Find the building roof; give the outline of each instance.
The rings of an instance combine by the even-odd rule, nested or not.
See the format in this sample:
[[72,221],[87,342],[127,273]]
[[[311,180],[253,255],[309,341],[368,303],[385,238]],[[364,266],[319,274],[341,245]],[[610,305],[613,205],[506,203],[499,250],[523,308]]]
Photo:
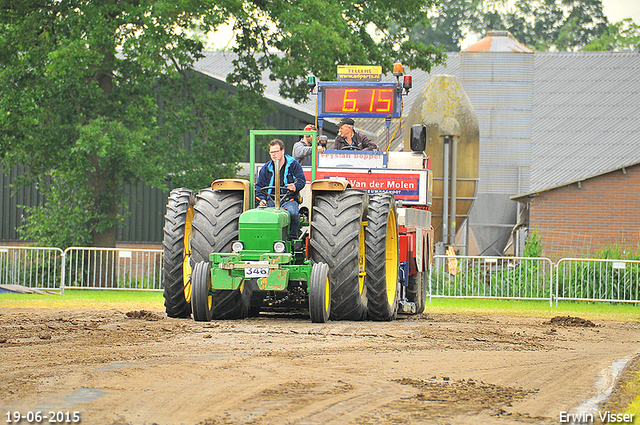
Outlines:
[[[637,163],[640,159],[640,51],[630,52],[573,52],[569,53],[539,52],[534,53],[534,70],[531,153],[532,157],[530,192],[538,192],[557,187]],[[196,64],[196,70],[224,81],[227,73],[232,72],[233,52],[206,52],[206,57]],[[265,72],[266,95],[269,99],[315,115],[315,96],[302,105],[278,96],[278,83],[270,80]],[[413,89],[403,99],[403,117],[407,115],[430,75],[422,70],[405,70],[413,79]],[[436,66],[431,70],[431,74],[448,74],[460,77],[460,53],[448,53],[447,66]],[[382,143],[385,132],[384,120],[357,120],[356,127],[378,137],[378,144]],[[402,129],[392,141],[392,149],[402,145]],[[387,75],[382,80],[393,81],[393,75]],[[391,134],[394,134],[396,123],[392,123]]]
[[577,52],[573,53],[535,53],[532,141],[532,156],[531,191],[540,190],[601,173],[640,161],[640,52]]
[[542,189],[543,190],[537,190],[511,196],[510,199],[515,200],[522,202],[526,201],[526,198],[536,196],[541,193],[546,192],[563,187],[578,183],[607,174],[618,171],[624,170],[632,167],[640,165],[640,159],[638,159],[633,162],[620,166],[613,168],[608,170],[600,171],[594,174],[585,176],[571,181],[564,182],[560,184]]
[[463,50],[462,53],[481,53],[502,52],[525,53],[533,54],[535,52],[532,49],[517,41],[509,31],[488,31],[486,37]]

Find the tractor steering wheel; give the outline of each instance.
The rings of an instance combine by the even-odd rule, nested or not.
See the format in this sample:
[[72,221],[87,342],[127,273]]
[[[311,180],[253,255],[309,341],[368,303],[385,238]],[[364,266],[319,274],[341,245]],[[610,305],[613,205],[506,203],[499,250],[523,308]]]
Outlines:
[[[273,190],[277,188],[274,186],[265,186],[260,189],[260,192],[265,195],[268,199],[271,199],[275,204],[275,200],[276,196],[275,192],[271,193],[268,191]],[[281,197],[294,192],[291,192],[286,186],[282,187],[281,185],[280,190]]]
[[344,147],[340,150],[361,150],[358,146],[348,145]]

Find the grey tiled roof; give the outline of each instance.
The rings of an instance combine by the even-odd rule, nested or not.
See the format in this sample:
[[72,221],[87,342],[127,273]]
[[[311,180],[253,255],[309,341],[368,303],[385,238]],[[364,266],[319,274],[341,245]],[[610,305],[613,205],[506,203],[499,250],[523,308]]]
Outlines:
[[535,53],[535,60],[532,138],[532,158],[531,191],[541,190],[632,164],[640,162],[640,52],[580,52],[576,53]]
[[[532,162],[530,191],[540,191],[640,162],[640,52],[631,52],[581,52],[567,53],[539,52],[534,54],[534,71],[531,154]],[[206,58],[196,63],[196,70],[224,81],[227,73],[232,72],[233,53],[228,52],[206,52]],[[270,99],[315,115],[315,97],[303,104],[297,104],[279,96],[277,82],[270,82],[266,73],[263,78],[267,86],[266,95]],[[425,71],[404,70],[412,76],[414,89],[403,100],[403,115],[406,116],[429,76]],[[460,53],[448,53],[447,66],[438,66],[431,69],[431,74],[448,74],[460,77]],[[384,120],[358,120],[355,125],[370,134],[377,136],[379,144],[384,138]],[[403,138],[400,131],[395,138],[397,144]],[[391,75],[384,77],[387,82],[395,78]],[[392,123],[392,133],[397,123]]]
[[[233,60],[237,57],[232,51],[209,51],[204,53],[205,57],[195,63],[195,70],[216,79],[222,81],[226,81],[226,76],[234,71]],[[309,114],[315,116],[316,99],[312,96],[306,103],[296,104],[293,100],[284,98],[279,95],[278,82],[269,80],[269,72],[265,71],[262,75],[262,83],[265,84],[265,97],[280,104],[296,109]]]

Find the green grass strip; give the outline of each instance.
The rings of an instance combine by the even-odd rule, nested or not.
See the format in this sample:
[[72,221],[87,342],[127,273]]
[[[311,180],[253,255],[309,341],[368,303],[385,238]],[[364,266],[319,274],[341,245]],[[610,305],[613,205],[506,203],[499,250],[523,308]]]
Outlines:
[[515,316],[548,318],[558,316],[578,316],[584,319],[593,320],[640,321],[640,306],[636,304],[599,302],[584,302],[564,301],[556,305],[550,306],[548,301],[510,300],[477,299],[469,298],[433,298],[430,304],[427,299],[425,313],[448,313]]
[[164,309],[162,291],[135,291],[113,290],[72,290],[66,289],[64,295],[54,294],[22,294],[0,293],[0,307],[15,308],[46,308],[69,309],[80,308],[101,309],[124,308],[153,308]]

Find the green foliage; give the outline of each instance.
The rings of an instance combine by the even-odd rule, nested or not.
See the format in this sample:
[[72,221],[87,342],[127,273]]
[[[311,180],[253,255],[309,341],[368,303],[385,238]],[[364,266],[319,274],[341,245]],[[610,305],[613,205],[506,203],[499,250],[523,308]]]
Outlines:
[[611,24],[606,28],[608,29],[597,38],[590,41],[583,49],[585,51],[629,51],[640,50],[640,25],[633,23],[632,18],[627,18],[619,22]]
[[260,121],[263,115],[274,110],[261,95],[245,91],[240,91],[234,95],[211,86],[207,78],[195,73],[186,73],[184,78],[176,82],[163,80],[158,89],[164,102],[160,112],[160,132],[172,141],[172,145],[180,148],[169,151],[163,160],[168,173],[168,180],[172,187],[188,187],[195,191],[210,185],[213,180],[220,178],[232,178],[236,176],[239,161],[243,160],[248,150],[248,141],[247,130],[264,127]]
[[617,23],[610,23],[604,14],[601,0],[519,0],[515,2],[504,0],[444,0],[433,7],[428,13],[428,22],[419,23],[408,32],[410,40],[441,47],[446,51],[459,51],[463,40],[470,34],[481,39],[489,30],[508,30],[520,42],[538,51],[573,51],[577,50],[592,51],[608,50],[613,51],[627,50],[631,51],[640,49],[640,27],[629,18]]
[[551,270],[551,264],[541,259],[543,246],[537,231],[531,231],[526,241],[523,255],[524,259],[516,259],[505,257],[491,259],[469,258],[457,259],[456,275],[452,276],[443,269],[436,271],[434,283],[436,290],[435,295],[471,296],[475,297],[480,296],[514,298],[549,298],[553,286]]
[[20,285],[32,288],[55,289],[59,289],[61,285],[61,274],[62,258],[59,251],[52,249],[10,249],[5,252],[0,252],[0,284]]
[[640,301],[640,252],[629,252],[618,246],[608,247],[598,252],[590,259],[564,259],[554,265],[546,259],[541,259],[542,244],[535,230],[530,235],[526,245],[524,259],[513,259],[506,257],[492,259],[471,257],[457,259],[456,273],[449,272],[447,267],[435,267],[431,274],[431,288],[433,296],[481,297],[524,298],[550,298],[550,296],[580,300]]
[[[558,295],[567,298],[622,300],[638,300],[640,295],[640,263],[617,263],[609,261],[575,261],[564,264],[558,271]],[[618,264],[625,264],[621,269]]]
[[409,39],[408,34],[414,26],[426,23],[426,13],[436,2],[432,0],[403,0],[392,2],[377,0],[363,2],[348,0],[339,2],[331,0],[306,0],[293,2],[283,1],[262,2],[258,1],[245,3],[242,13],[234,14],[237,46],[233,49],[239,56],[235,63],[236,72],[228,76],[228,81],[253,91],[262,89],[260,81],[262,71],[268,68],[270,79],[280,81],[280,94],[298,101],[308,98],[307,75],[314,75],[321,80],[331,81],[336,79],[336,66],[340,64],[382,65],[384,72],[390,72],[394,62],[399,61],[411,68],[429,70],[432,65],[442,62],[444,57],[442,50],[415,40]]
[[[91,0],[80,2],[69,0],[0,0],[0,136],[0,159],[5,164],[28,165],[33,180],[43,182],[48,174],[55,179],[46,189],[48,206],[30,209],[24,236],[58,245],[88,240],[98,246],[114,246],[124,185],[142,182],[159,188],[168,183],[198,189],[209,184],[214,178],[234,176],[238,161],[246,154],[248,129],[259,128],[262,116],[270,111],[263,96],[262,73],[280,81],[280,93],[297,101],[307,97],[306,77],[311,73],[324,80],[335,80],[337,64],[377,64],[388,73],[395,61],[426,70],[443,59],[442,51],[408,39],[408,31],[421,21],[435,0],[400,0],[393,3],[377,0],[366,3],[334,0],[264,1],[207,0],[139,1]],[[190,73],[194,61],[202,57],[203,43],[191,35],[209,33],[225,22],[233,22],[237,32],[235,69],[227,78],[238,90],[230,94],[215,89]],[[403,23],[393,35],[389,30],[391,20]],[[56,222],[65,224],[64,234],[56,235]]]
[[512,8],[506,0],[492,1],[487,0],[483,4],[482,11],[473,28],[477,33],[484,34],[487,30],[500,29],[509,30],[516,39],[522,43],[537,50],[575,51],[580,49],[592,40],[603,34],[609,22],[603,12],[601,0],[518,0]]
[[523,253],[523,257],[541,257],[544,249],[542,242],[538,234],[537,230],[533,230],[528,236],[527,240],[526,240],[524,249]]
[[[86,223],[96,220],[89,209],[90,201],[86,190],[83,190],[76,186],[65,183],[62,178],[56,175],[51,179],[43,179],[38,182],[38,188],[45,195],[46,203],[40,206],[25,208],[26,216],[19,230],[25,239],[37,242],[42,246],[64,249],[70,246],[88,246],[91,242],[91,235],[90,230]],[[71,177],[68,181],[75,181]]]
[[[428,19],[412,28],[408,33],[410,40],[428,45],[432,44],[448,52],[460,50],[461,44],[468,33],[468,28],[477,21],[478,8],[481,2],[480,0],[444,0],[433,7],[428,14]],[[392,23],[391,30],[396,31],[395,25]]]
[[626,251],[618,246],[611,246],[603,249],[595,254],[593,258],[601,260],[570,261],[565,263],[560,263],[558,267],[558,295],[562,297],[573,298],[624,300],[638,300],[640,296],[640,254]]
[[640,246],[636,252],[628,251],[618,245],[606,247],[599,251],[595,254],[594,258],[601,259],[608,259],[631,260],[640,260]]

